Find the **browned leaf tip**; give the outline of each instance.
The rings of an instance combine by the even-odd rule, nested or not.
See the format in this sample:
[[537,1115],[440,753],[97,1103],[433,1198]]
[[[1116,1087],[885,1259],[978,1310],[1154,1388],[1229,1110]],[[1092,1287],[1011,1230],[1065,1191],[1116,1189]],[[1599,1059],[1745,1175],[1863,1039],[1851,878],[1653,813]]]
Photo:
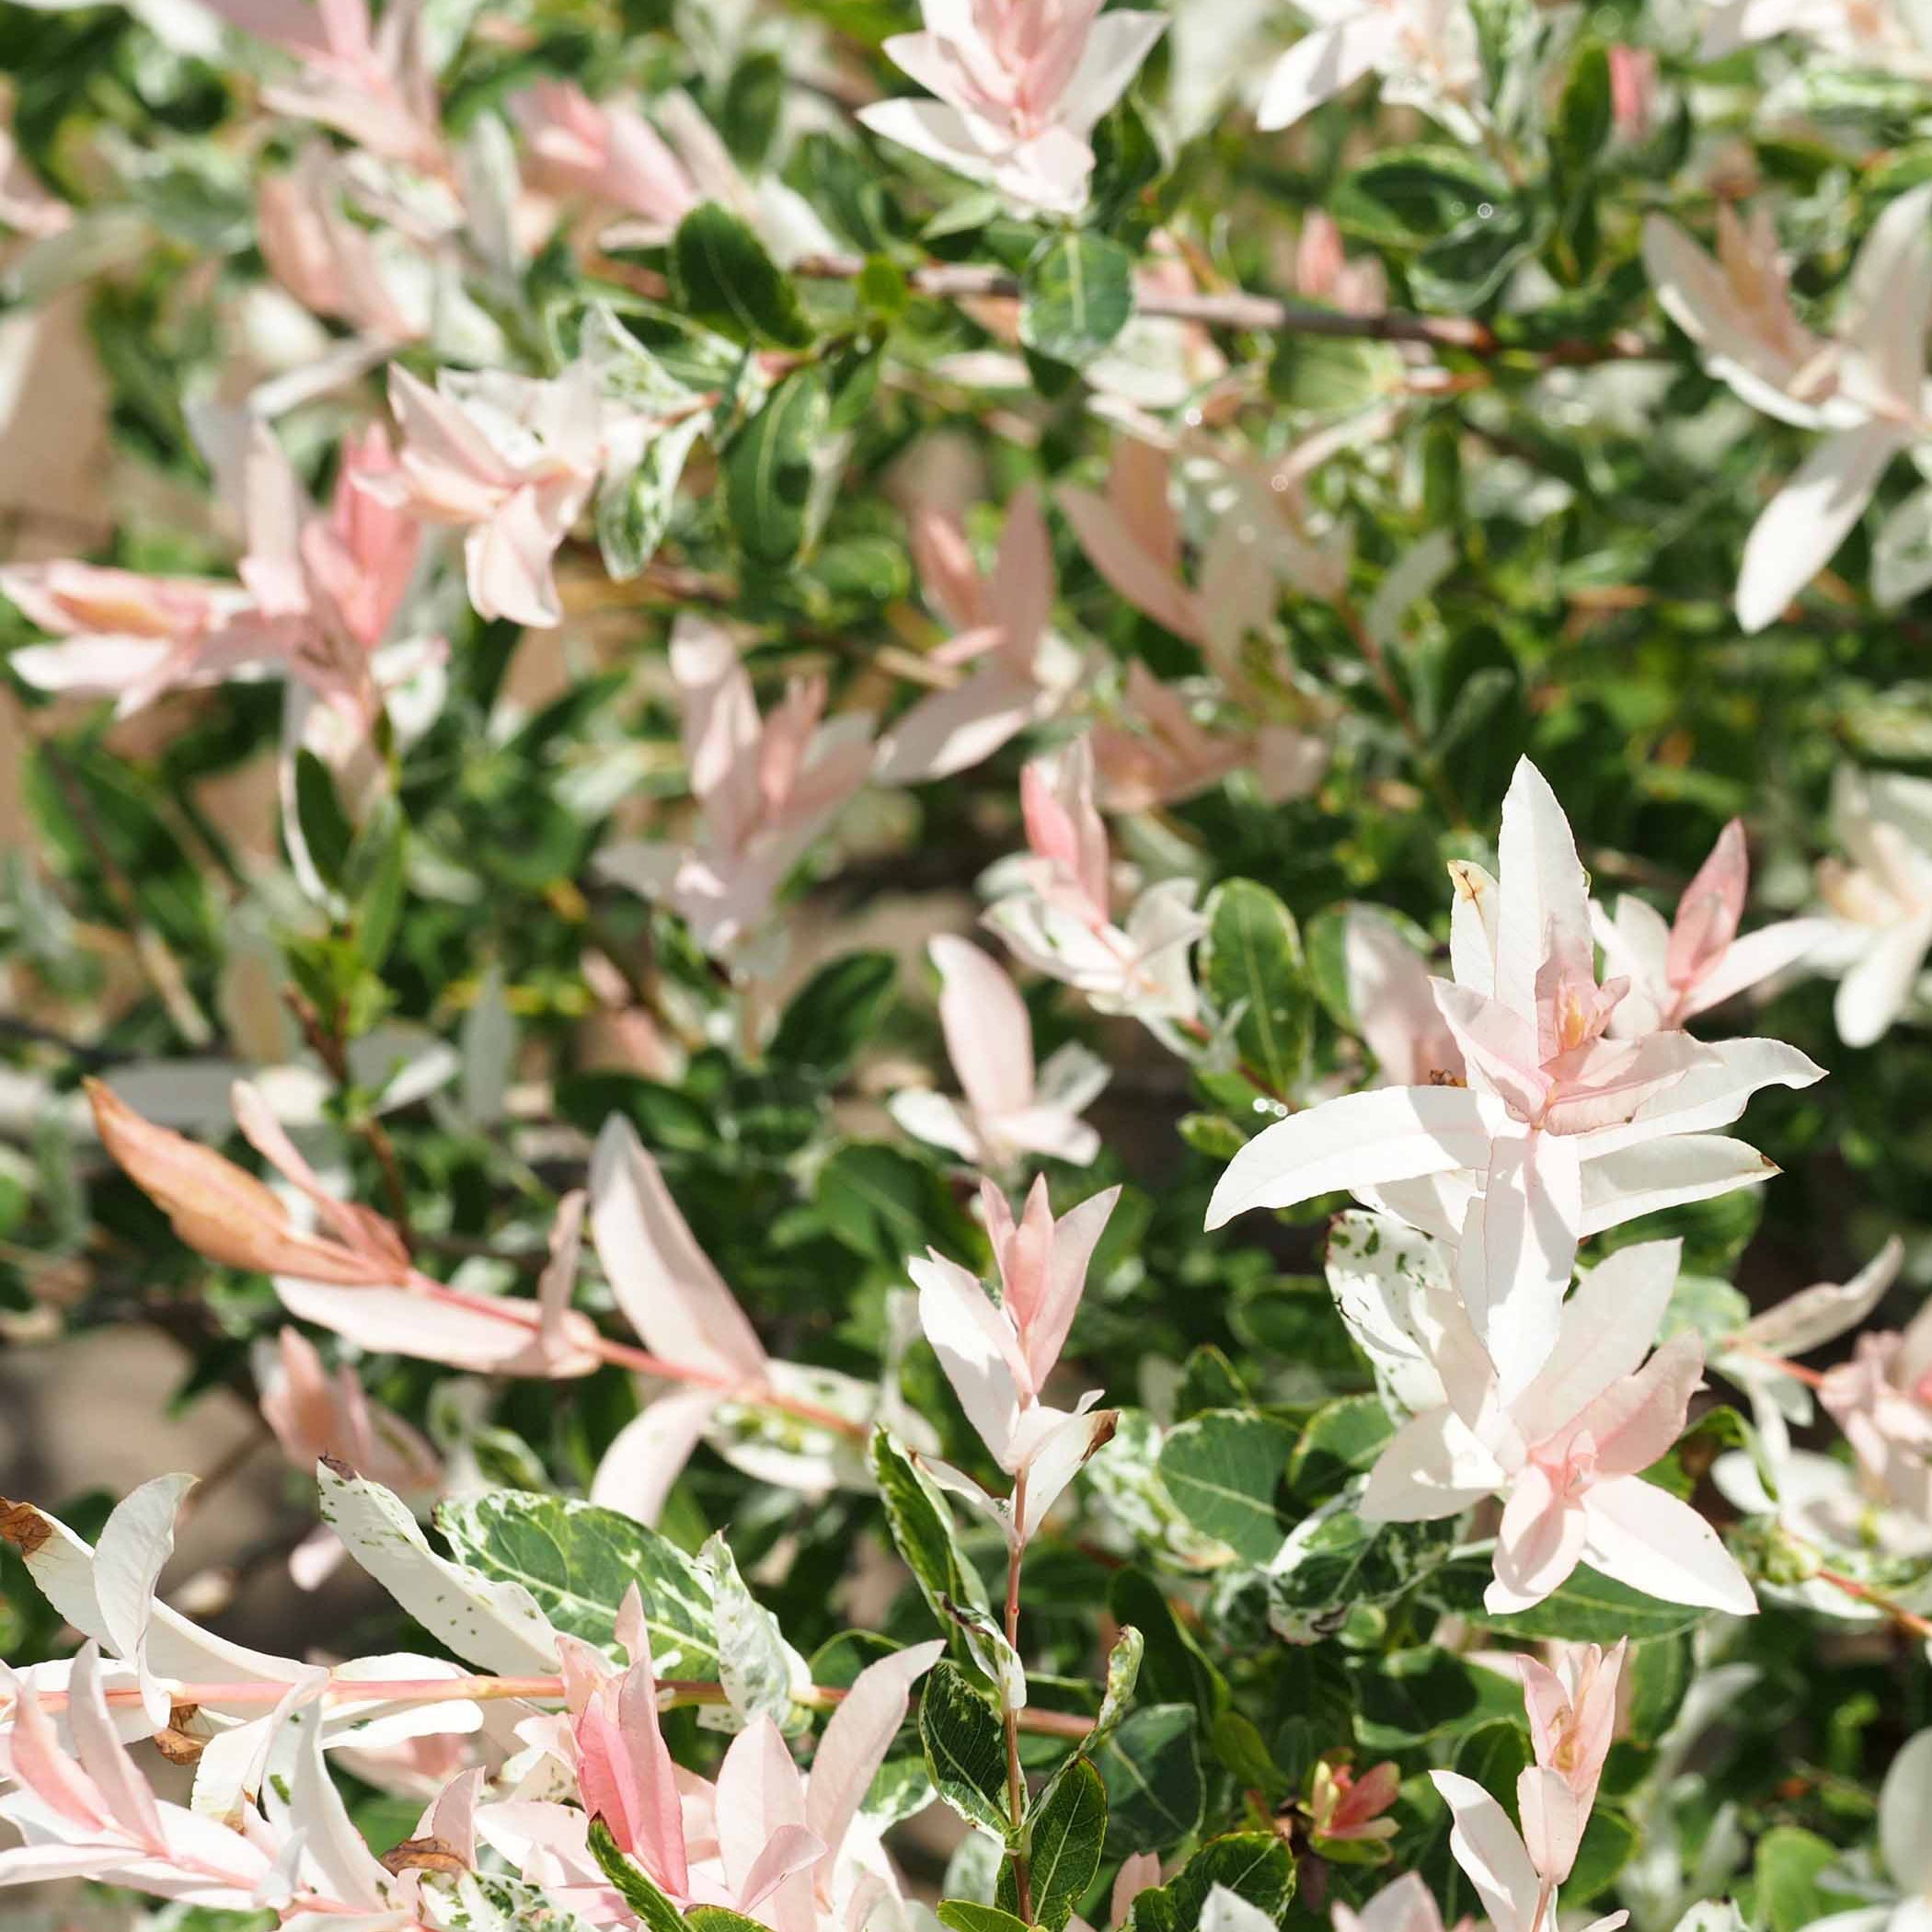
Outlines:
[[0,1538],[17,1547],[23,1557],[31,1557],[52,1535],[52,1527],[45,1517],[31,1505],[0,1497]]
[[381,1862],[387,1870],[396,1875],[412,1869],[445,1874],[460,1874],[467,1869],[464,1859],[443,1840],[432,1835],[402,1842],[382,1856]]
[[198,1762],[210,1740],[188,1729],[198,1713],[198,1707],[190,1704],[178,1707],[173,1711],[170,1725],[153,1734],[153,1742],[162,1755],[170,1762],[181,1765],[192,1765]]

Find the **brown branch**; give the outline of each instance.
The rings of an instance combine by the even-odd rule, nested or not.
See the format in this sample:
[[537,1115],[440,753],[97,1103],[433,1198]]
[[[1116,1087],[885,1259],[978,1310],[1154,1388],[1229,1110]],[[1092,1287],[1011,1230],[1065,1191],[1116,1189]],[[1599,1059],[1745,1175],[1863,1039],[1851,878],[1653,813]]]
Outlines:
[[[1240,290],[1219,292],[1139,292],[1134,311],[1141,316],[1256,332],[1426,345],[1487,358],[1525,351],[1547,364],[1570,366],[1610,360],[1642,358],[1657,352],[1653,345],[1631,331],[1618,330],[1599,340],[1564,340],[1533,351],[1506,340],[1486,323],[1471,318],[1425,316],[1397,310],[1359,315]],[[975,264],[930,263],[913,270],[907,280],[917,293],[945,301],[1019,297],[1020,278],[1003,270]],[[849,281],[857,279],[866,263],[857,256],[808,256],[793,265],[792,273],[805,279]]]

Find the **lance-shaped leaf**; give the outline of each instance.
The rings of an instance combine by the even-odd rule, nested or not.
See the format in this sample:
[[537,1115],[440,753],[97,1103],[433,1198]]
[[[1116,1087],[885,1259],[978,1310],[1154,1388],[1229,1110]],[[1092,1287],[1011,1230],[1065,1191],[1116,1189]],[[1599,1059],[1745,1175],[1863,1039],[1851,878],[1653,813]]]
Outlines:
[[1001,1722],[990,1701],[973,1688],[958,1666],[944,1661],[934,1667],[921,1693],[919,1731],[932,1781],[941,1799],[964,1820],[1007,1840],[1013,1827],[1006,1811],[1005,1749]]
[[715,1628],[719,1676],[732,1711],[742,1724],[763,1713],[782,1729],[794,1728],[802,1713],[795,1709],[792,1694],[795,1678],[804,1675],[802,1663],[784,1639],[776,1619],[745,1585],[721,1532],[707,1540],[698,1559],[712,1586],[716,1617]]
[[317,1469],[322,1519],[336,1532],[353,1558],[409,1615],[464,1660],[486,1670],[514,1675],[550,1673],[558,1668],[556,1632],[522,1583],[495,1580],[434,1553],[408,1507],[392,1492],[332,1458],[324,1458]]
[[811,347],[815,335],[803,311],[795,283],[775,262],[750,226],[713,201],[693,210],[680,224],[672,245],[673,273],[682,312],[740,341],[772,348],[799,350]]
[[[1077,1757],[1050,1783],[1030,1810],[1026,1825],[1033,1922],[1047,1932],[1060,1932],[1098,1872],[1107,1831],[1108,1805],[1106,1785],[1089,1762]],[[1017,1880],[1010,1861],[1001,1868],[997,1903],[1004,1910],[1018,1910]]]
[[1235,1014],[1234,1040],[1242,1058],[1280,1097],[1292,1093],[1305,1068],[1312,1032],[1315,1000],[1298,928],[1292,914],[1275,893],[1251,880],[1227,880],[1212,893],[1203,911],[1208,927],[1199,961],[1202,981],[1222,1014]]
[[658,1533],[617,1512],[578,1501],[512,1489],[449,1500],[438,1510],[438,1524],[458,1555],[479,1571],[525,1590],[554,1628],[608,1650],[614,1647],[616,1619],[628,1586],[638,1588],[655,1667],[662,1674],[715,1681],[719,1676],[713,1591],[708,1579],[691,1558]]

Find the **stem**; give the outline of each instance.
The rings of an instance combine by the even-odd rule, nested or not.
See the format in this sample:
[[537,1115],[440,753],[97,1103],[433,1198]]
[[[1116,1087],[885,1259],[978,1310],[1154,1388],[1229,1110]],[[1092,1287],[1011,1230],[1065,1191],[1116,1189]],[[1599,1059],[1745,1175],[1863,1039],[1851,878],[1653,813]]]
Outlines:
[[[1539,352],[1520,351],[1484,323],[1465,318],[1432,316],[1398,311],[1352,314],[1241,291],[1167,293],[1139,291],[1134,308],[1140,316],[1262,332],[1327,338],[1419,343],[1490,359],[1515,352],[1535,353],[1538,362],[1565,364],[1645,357],[1656,352],[1652,345],[1628,331],[1616,331],[1601,341],[1563,341]],[[914,270],[908,279],[915,292],[934,299],[954,301],[990,297],[1017,298],[1022,293],[1019,279],[1002,270],[971,264],[931,263]],[[809,279],[850,281],[865,268],[862,258],[840,255],[808,258],[792,265],[793,274]]]
[[1539,1932],[1554,1897],[1556,1888],[1547,1877],[1541,1880],[1536,1903],[1527,1932]]
[[1903,1628],[1921,1639],[1932,1639],[1932,1620],[1909,1609],[1886,1593],[1854,1578],[1828,1568],[1821,1568],[1814,1573],[1818,1578],[1857,1600],[1868,1603]]
[[[356,1130],[376,1160],[396,1226],[407,1248],[412,1241],[408,1191],[395,1146],[379,1118],[372,1113],[359,1122]],[[339,1089],[348,1089],[353,1083],[340,1026],[325,1026],[313,1003],[291,987],[283,995],[306,1040]]]
[[[378,1681],[335,1677],[319,1692],[323,1700],[342,1704],[380,1703],[425,1704],[445,1701],[563,1701],[567,1694],[561,1675],[515,1677],[486,1675]],[[168,1689],[171,1707],[233,1705],[272,1707],[288,1692],[289,1684],[275,1680],[249,1680],[228,1683],[179,1683]],[[660,1706],[666,1708],[719,1705],[729,1700],[721,1684],[704,1680],[668,1679],[658,1682]],[[1090,1722],[1074,1713],[1028,1709],[1012,1714],[1018,1730],[1078,1742],[1089,1734]],[[846,1688],[815,1685],[793,1693],[793,1702],[804,1708],[825,1711],[836,1708],[848,1694]],[[103,1694],[109,1707],[139,1705],[142,1694],[138,1685],[105,1689]],[[67,1708],[68,1692],[42,1691],[39,1702],[50,1713]]]
[[[1006,1752],[1008,1808],[1014,1833],[1013,1863],[1018,1916],[1029,1926],[1033,1920],[1029,1861],[1024,1845],[1027,1791],[1018,1752],[1018,1715],[1001,1695]],[[1009,1558],[1005,1610],[1005,1634],[1009,1648],[1018,1655],[1020,1578],[1024,1549],[1021,1527],[1024,1522],[1027,1476],[1022,1468],[1016,1479],[1011,1501],[1014,1540]]]
[[1814,1389],[1823,1386],[1824,1375],[1819,1372],[1746,1341],[1734,1340],[1730,1345],[1735,1351],[1749,1355],[1754,1360]]
[[[765,1386],[742,1384],[724,1374],[665,1360],[647,1351],[599,1335],[594,1345],[602,1361],[660,1379],[714,1388],[728,1399],[784,1413],[820,1428],[860,1441],[868,1436],[868,1425],[817,1404]],[[540,1324],[535,1310],[530,1302],[470,1295],[412,1270],[405,1285],[424,1298],[511,1324],[535,1335]]]
[[[1295,1111],[1295,1102],[1243,1057],[1236,1056],[1236,1068],[1256,1090],[1288,1112]],[[1180,1031],[1203,1045],[1212,1043],[1213,1036],[1204,1023],[1195,1019],[1178,1019],[1175,1023]]]

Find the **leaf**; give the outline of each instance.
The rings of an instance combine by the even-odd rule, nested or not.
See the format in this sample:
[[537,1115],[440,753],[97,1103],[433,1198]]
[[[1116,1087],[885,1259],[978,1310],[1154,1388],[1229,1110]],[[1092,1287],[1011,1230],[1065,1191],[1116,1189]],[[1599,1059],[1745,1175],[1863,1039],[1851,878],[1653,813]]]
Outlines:
[[1458,1744],[1452,1763],[1455,1771],[1477,1781],[1494,1797],[1516,1823],[1518,1811],[1517,1788],[1520,1774],[1533,1761],[1528,1735],[1521,1721],[1512,1719],[1500,1719],[1481,1724],[1465,1735]]
[[869,1451],[869,1467],[885,1510],[894,1545],[942,1627],[951,1627],[948,1604],[968,1605],[990,1615],[990,1599],[983,1580],[960,1548],[949,1509],[936,1486],[917,1467],[903,1446],[882,1427],[874,1431]]
[[826,430],[828,400],[823,376],[815,367],[799,370],[782,381],[731,443],[724,464],[727,503],[734,530],[747,556],[756,562],[773,566],[789,563],[805,545],[811,519],[814,466]]
[[769,1046],[768,1058],[779,1064],[793,1064],[824,1081],[835,1080],[850,1064],[878,1028],[895,998],[898,963],[892,954],[873,949],[836,958],[819,969],[787,1006]]
[[1439,1608],[1491,1630],[1534,1641],[1558,1639],[1610,1645],[1627,1635],[1634,1643],[1676,1635],[1701,1623],[1709,1613],[1696,1607],[1663,1603],[1581,1564],[1547,1599],[1527,1610],[1506,1614],[1489,1613],[1483,1606],[1482,1598],[1492,1573],[1489,1563],[1465,1561],[1441,1568],[1424,1588],[1423,1595]]
[[1558,107],[1553,144],[1569,172],[1578,175],[1593,162],[1610,136],[1614,122],[1611,76],[1607,52],[1603,43],[1593,39],[1585,41],[1578,51],[1566,81]]
[[1287,1531],[1275,1502],[1295,1435],[1287,1425],[1253,1411],[1210,1410],[1168,1432],[1158,1457],[1159,1475],[1180,1510],[1193,1526],[1226,1544],[1238,1557],[1258,1567],[1270,1563],[1280,1550]]
[[[452,1891],[431,1881],[422,1892],[427,1923],[441,1932],[592,1932],[591,1922],[554,1903],[543,1887],[500,1874],[466,1872],[457,1877]],[[196,1923],[192,1912],[186,1922],[168,1919],[183,1932],[192,1932]],[[231,1927],[236,1922],[235,1915],[220,1914],[217,1924]]]
[[696,1932],[769,1932],[760,1922],[728,1907],[712,1904],[696,1904],[684,1909],[684,1923]]
[[970,1252],[971,1226],[960,1213],[942,1178],[928,1165],[902,1149],[879,1142],[855,1141],[839,1147],[820,1169],[814,1198],[831,1233],[840,1242],[890,1270],[901,1280],[906,1256],[920,1253],[928,1245],[957,1252]]
[[1758,1915],[1768,1923],[1771,1932],[1799,1932],[1829,1914],[1834,1907],[1817,1884],[1822,1874],[1838,1861],[1839,1852],[1828,1840],[1800,1827],[1781,1824],[1773,1826],[1757,1843],[1753,1869]]
[[438,1511],[438,1524],[457,1552],[479,1570],[523,1586],[558,1629],[609,1649],[616,1616],[628,1584],[637,1582],[642,1600],[655,1667],[660,1673],[715,1681],[719,1677],[712,1586],[690,1558],[653,1530],[618,1512],[582,1501],[512,1489],[445,1501]]
[[1321,1407],[1305,1423],[1289,1462],[1289,1481],[1294,1489],[1313,1498],[1324,1497],[1350,1477],[1367,1472],[1395,1432],[1385,1406],[1377,1395],[1342,1397]]
[[1565,1900],[1581,1903],[1595,1898],[1610,1888],[1638,1846],[1638,1834],[1631,1822],[1616,1810],[1600,1800],[1590,1816],[1572,1872],[1564,1888]]
[[1269,1622],[1276,1633],[1291,1643],[1310,1643],[1337,1631],[1354,1609],[1393,1602],[1445,1560],[1455,1541],[1455,1522],[1370,1524],[1354,1513],[1346,1492],[1299,1524],[1268,1575]]
[[647,1932],[684,1932],[684,1920],[676,1906],[641,1868],[622,1852],[602,1815],[592,1818],[588,1827],[589,1846],[597,1864]]
[[1647,1744],[1660,1739],[1674,1721],[1695,1673],[1690,1633],[1633,1645],[1625,1666],[1624,1681],[1627,1688],[1628,1722],[1631,1738]]
[[1094,360],[1120,335],[1133,310],[1133,254],[1121,244],[1089,233],[1070,232],[1048,237],[1029,259],[1021,278],[1020,340],[1036,354],[1078,369]]
[[1206,1724],[1229,1705],[1230,1694],[1225,1679],[1180,1622],[1157,1583],[1144,1570],[1130,1568],[1117,1571],[1109,1589],[1109,1606],[1116,1620],[1141,1632],[1142,1650],[1136,1687],[1161,1703],[1191,1702]]
[[1359,1743],[1367,1751],[1394,1753],[1427,1744],[1434,1751],[1439,1741],[1458,1736],[1491,1720],[1513,1719],[1522,1709],[1521,1688],[1502,1673],[1473,1664],[1435,1644],[1351,1660],[1349,1672],[1356,1691],[1355,1733]]
[[[1027,1828],[1033,1922],[1050,1932],[1060,1932],[1098,1873],[1107,1831],[1108,1805],[1106,1786],[1091,1764],[1077,1756],[1051,1782],[1029,1813]],[[1017,1908],[1017,1887],[1011,1863],[1001,1866],[998,1900],[1003,1910]]]
[[1273,1832],[1242,1831],[1218,1836],[1202,1845],[1166,1885],[1143,1892],[1133,1903],[1132,1932],[1194,1932],[1209,1894],[1217,1887],[1225,1888],[1279,1924],[1286,1914],[1296,1889],[1296,1864],[1287,1844]]
[[1010,1837],[1011,1821],[1006,1811],[1005,1745],[1001,1721],[989,1700],[975,1690],[957,1665],[942,1660],[927,1676],[921,1692],[918,1728],[929,1774],[941,1799],[969,1823],[983,1826],[1005,1841]]
[[319,875],[331,888],[342,888],[344,868],[356,835],[354,826],[340,804],[330,770],[314,752],[300,746],[295,753],[294,783],[295,813],[302,838]]
[[783,1731],[794,1722],[792,1655],[772,1614],[758,1603],[743,1581],[722,1531],[707,1540],[698,1560],[710,1582],[716,1605],[715,1635],[719,1677],[733,1712],[745,1723],[760,1714],[769,1716]]
[[1109,1652],[1101,1706],[1092,1730],[1080,1747],[1087,1755],[1098,1750],[1120,1725],[1135,1693],[1145,1643],[1141,1631],[1131,1626],[1122,1628]]
[[706,202],[685,215],[671,245],[672,275],[680,310],[706,326],[742,342],[772,348],[803,350],[816,339],[792,281],[777,266],[748,224],[715,202]]
[[1379,247],[1419,248],[1449,234],[1486,206],[1493,208],[1508,199],[1508,184],[1492,165],[1456,147],[1425,144],[1383,151],[1345,177],[1332,192],[1329,210],[1345,233]]
[[1190,1705],[1168,1704],[1144,1708],[1126,1719],[1093,1760],[1105,1784],[1110,1805],[1106,1850],[1110,1857],[1138,1851],[1165,1851],[1199,1828],[1204,1801],[1204,1787],[1196,1742],[1196,1713]]
[[318,1467],[321,1515],[359,1563],[408,1615],[465,1661],[482,1669],[512,1675],[548,1673],[557,1669],[556,1639],[540,1605],[519,1580],[497,1578],[434,1554],[408,1508],[390,1490],[327,1458]]
[[627,473],[607,474],[599,487],[595,509],[596,533],[604,563],[610,575],[618,581],[631,580],[645,569],[663,542],[674,511],[678,486],[691,450],[707,426],[703,414],[693,414],[659,431],[648,443],[637,466]]
[[936,1907],[937,1919],[952,1932],[1027,1932],[1027,1922],[997,1906],[964,1900],[945,1900]]
[[1304,1075],[1313,1027],[1315,1000],[1295,919],[1274,892],[1248,880],[1224,881],[1211,895],[1203,911],[1208,928],[1200,953],[1202,982],[1223,1014],[1236,1014],[1233,1039],[1244,1061],[1262,1077],[1276,1097],[1289,1096]]

